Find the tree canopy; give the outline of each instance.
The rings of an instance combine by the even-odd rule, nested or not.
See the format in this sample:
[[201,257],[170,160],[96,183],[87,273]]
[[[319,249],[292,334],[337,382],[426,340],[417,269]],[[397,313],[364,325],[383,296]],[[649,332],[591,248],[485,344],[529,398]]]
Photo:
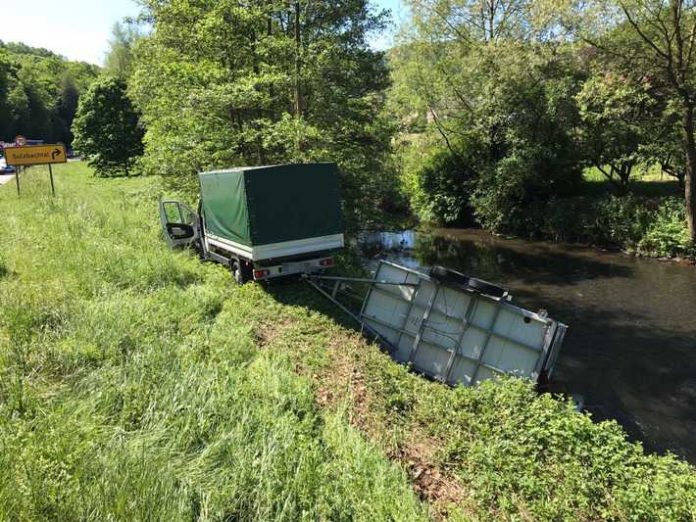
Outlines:
[[105,59],[104,70],[106,73],[123,79],[128,79],[132,71],[133,59],[133,48],[137,40],[141,35],[137,24],[131,21],[127,21],[123,23],[117,21],[112,28],[112,36],[109,42],[109,48]]
[[[534,226],[527,217],[528,208],[549,199],[570,194],[580,181],[582,161],[573,131],[579,121],[577,108],[572,100],[581,88],[583,76],[572,48],[558,43],[533,2],[410,1],[414,18],[413,27],[404,35],[404,43],[391,53],[394,83],[391,99],[398,114],[425,113],[426,131],[440,137],[441,148],[457,160],[447,162],[454,170],[451,175],[459,179],[466,170],[468,198],[478,221],[488,227],[505,233],[521,233]],[[416,201],[422,215],[446,223],[460,221],[464,216],[436,210],[443,207],[437,202],[452,193],[448,184],[431,185],[425,179],[416,183],[422,194]],[[425,176],[429,171],[429,165],[420,170],[417,163],[410,176]]]
[[153,30],[137,43],[130,90],[146,124],[146,168],[151,172],[192,176],[196,171],[218,166],[267,164],[283,162],[336,161],[343,170],[343,192],[350,201],[362,203],[347,206],[348,218],[365,219],[382,203],[385,165],[388,161],[390,130],[381,117],[389,75],[383,54],[369,48],[368,36],[384,27],[387,13],[372,10],[366,0],[352,0],[344,2],[282,1],[255,2],[246,7],[233,0],[189,2],[182,0],[145,1],[145,16]]
[[106,77],[92,84],[80,100],[73,128],[76,149],[83,154],[98,175],[105,176],[120,172],[128,176],[133,164],[143,151],[143,131],[139,123],[139,118],[126,91],[126,83],[121,79]]
[[555,201],[581,194],[581,173],[590,166],[605,175],[620,196],[630,193],[634,172],[655,167],[679,180],[683,189],[687,221],[692,241],[694,237],[696,147],[694,115],[696,97],[696,3],[682,0],[600,0],[584,1],[410,0],[412,23],[403,30],[398,45],[389,54],[393,82],[388,103],[399,120],[404,184],[420,217],[444,223],[459,223],[473,213],[478,224],[498,232],[528,235],[541,234]]

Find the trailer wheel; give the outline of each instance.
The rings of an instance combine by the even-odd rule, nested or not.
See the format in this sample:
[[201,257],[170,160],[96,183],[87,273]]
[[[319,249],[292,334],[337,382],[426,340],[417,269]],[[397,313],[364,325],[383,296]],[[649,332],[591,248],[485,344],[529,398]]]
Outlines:
[[240,260],[232,261],[231,271],[232,269],[232,274],[237,284],[241,285],[245,284],[253,279],[253,275],[252,268],[251,264]]

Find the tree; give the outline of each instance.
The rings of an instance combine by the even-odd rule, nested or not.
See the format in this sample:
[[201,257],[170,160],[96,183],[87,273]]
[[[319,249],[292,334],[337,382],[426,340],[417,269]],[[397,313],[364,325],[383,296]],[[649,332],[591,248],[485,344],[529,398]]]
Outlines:
[[384,27],[385,13],[371,11],[366,0],[350,0],[343,2],[321,2],[306,0],[259,0],[242,5],[236,0],[167,1],[147,0],[144,15],[153,30],[136,43],[134,72],[128,85],[147,126],[145,166],[149,171],[194,180],[198,170],[242,164],[251,165],[283,162],[335,161],[341,169],[343,195],[352,202],[345,208],[350,222],[364,221],[376,213],[383,200],[391,130],[382,118],[388,75],[383,54],[372,50],[368,42],[369,34]]
[[584,83],[582,89],[576,96],[580,112],[582,124],[580,128],[583,143],[590,163],[595,167],[622,193],[627,192],[630,178],[635,166],[642,161],[652,159],[645,145],[654,142],[659,125],[660,116],[656,101],[650,95],[646,87],[616,74],[600,70]]
[[679,116],[681,152],[684,162],[683,176],[687,223],[690,237],[696,242],[696,11],[696,3],[688,0],[632,0],[581,2],[575,6],[575,25],[580,28],[580,35],[604,54],[616,70],[628,77],[634,77],[637,71],[654,86],[649,92],[666,100],[665,110],[677,111]]
[[[479,223],[498,232],[529,234],[538,226],[525,217],[529,208],[571,193],[581,180],[581,156],[575,136],[579,113],[572,97],[579,91],[582,81],[572,46],[556,39],[551,28],[546,26],[541,15],[536,13],[536,3],[524,0],[505,2],[482,0],[411,0],[410,5],[414,15],[414,28],[406,36],[406,42],[391,54],[394,86],[391,91],[393,104],[404,106],[396,110],[407,123],[427,121],[426,132],[439,136],[440,144],[454,158],[441,164],[457,165],[457,168],[443,170],[435,183],[427,181],[432,172],[425,154],[420,170],[425,178],[409,185],[423,191],[434,190],[438,193],[413,195],[416,202],[430,200],[429,210],[447,210],[434,218],[447,223],[454,214],[449,207],[435,202],[449,202],[448,194],[467,192]],[[451,174],[453,183],[467,183],[454,193],[441,176]]]
[[143,131],[139,123],[139,118],[126,92],[126,85],[123,80],[112,78],[105,78],[95,82],[80,100],[73,126],[75,140],[74,145],[87,159],[98,175],[105,176],[121,171],[128,176],[133,163],[143,152]]
[[73,137],[71,130],[71,126],[76,114],[79,101],[80,94],[74,78],[71,73],[66,72],[61,79],[60,88],[60,98],[57,107],[56,115],[57,119],[56,124],[60,126],[59,131],[60,135],[58,140],[64,143],[72,143]]
[[13,78],[13,69],[9,59],[8,53],[4,49],[0,48],[0,140],[11,132],[12,116],[13,107],[9,101],[9,94],[12,88]]
[[132,71],[133,57],[133,48],[137,40],[141,36],[137,26],[132,23],[127,21],[125,25],[119,22],[115,23],[112,29],[112,37],[109,41],[109,49],[106,56],[104,69],[108,73],[122,79],[128,79]]

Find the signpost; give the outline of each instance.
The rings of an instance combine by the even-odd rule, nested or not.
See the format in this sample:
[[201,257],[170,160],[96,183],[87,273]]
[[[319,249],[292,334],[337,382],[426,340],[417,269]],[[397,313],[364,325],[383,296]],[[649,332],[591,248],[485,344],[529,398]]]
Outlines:
[[[15,146],[11,147],[5,147],[4,152],[6,163],[16,167],[34,165],[48,165],[51,184],[52,193],[55,197],[55,189],[52,172],[52,164],[68,162],[65,147],[59,144],[28,146],[21,146],[17,144],[23,141],[26,144],[26,139],[19,135],[15,140]],[[19,195],[19,174],[16,172],[17,189]]]

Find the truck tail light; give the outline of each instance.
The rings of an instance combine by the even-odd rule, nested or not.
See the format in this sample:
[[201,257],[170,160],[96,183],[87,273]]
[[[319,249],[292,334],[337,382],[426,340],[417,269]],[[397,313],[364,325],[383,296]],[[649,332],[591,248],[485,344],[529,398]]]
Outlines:
[[268,270],[260,269],[262,270],[255,270],[254,273],[254,279],[259,280],[257,279],[262,279],[270,275],[270,271]]
[[333,258],[329,257],[330,258],[326,258],[319,261],[319,265],[323,267],[331,267],[335,266],[335,262]]

